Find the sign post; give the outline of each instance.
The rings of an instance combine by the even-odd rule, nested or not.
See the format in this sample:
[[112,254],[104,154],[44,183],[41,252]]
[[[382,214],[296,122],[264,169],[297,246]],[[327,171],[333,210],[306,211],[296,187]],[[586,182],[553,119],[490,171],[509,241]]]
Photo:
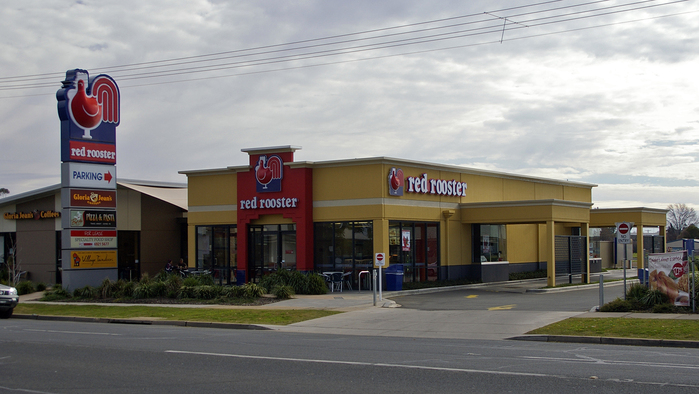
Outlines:
[[631,234],[631,229],[635,222],[616,222],[616,235],[617,243],[624,245],[623,275],[624,283],[624,299],[626,299],[626,294],[627,278],[626,271],[627,253],[627,249],[626,245],[632,243]]
[[117,198],[116,171],[116,128],[120,122],[120,95],[116,82],[107,75],[90,76],[86,70],[76,69],[66,71],[66,77],[57,93],[57,107],[61,128],[61,197],[62,215],[61,275],[64,288],[73,289],[88,285],[97,286],[105,277],[115,281],[118,277],[118,246],[116,220]]
[[381,270],[384,265],[385,267],[385,254],[383,253],[376,253],[375,258],[375,266],[378,267],[378,284],[379,300],[382,301],[382,287]]

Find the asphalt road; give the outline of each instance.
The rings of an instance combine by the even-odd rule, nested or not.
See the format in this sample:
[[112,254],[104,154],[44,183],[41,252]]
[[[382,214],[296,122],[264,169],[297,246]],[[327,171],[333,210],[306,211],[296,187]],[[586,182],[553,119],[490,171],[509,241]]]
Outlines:
[[[535,311],[586,312],[599,304],[599,287],[594,287],[561,292],[545,293],[526,292],[532,285],[524,284],[510,284],[424,294],[392,297],[395,302],[405,308],[429,311],[448,310],[498,310]],[[623,297],[623,285],[606,285],[604,292],[604,301],[608,302],[618,297]]]
[[0,393],[33,392],[43,393],[132,392],[166,393],[219,392],[262,393],[422,393],[429,392],[452,393],[477,392],[510,393],[668,393],[695,393],[699,388],[699,350],[498,341],[356,336],[155,326],[87,323],[10,319],[0,321]]

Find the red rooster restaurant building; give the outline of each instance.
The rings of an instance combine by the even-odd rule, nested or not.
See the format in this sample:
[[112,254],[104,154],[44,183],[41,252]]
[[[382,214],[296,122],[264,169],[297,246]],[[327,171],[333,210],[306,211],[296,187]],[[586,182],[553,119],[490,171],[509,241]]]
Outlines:
[[[591,226],[614,226],[614,221],[633,220],[641,231],[644,226],[657,226],[664,237],[666,211],[646,208],[636,208],[617,210],[591,209],[593,184],[563,181],[382,157],[318,162],[298,162],[293,159],[298,146],[243,149],[249,156],[248,164],[217,169],[180,171],[188,177],[188,258],[190,266],[222,273],[228,283],[257,282],[264,275],[279,269],[324,272],[342,272],[349,275],[353,287],[357,285],[362,271],[373,270],[375,253],[386,253],[389,268],[402,266],[404,282],[460,279],[465,278],[486,282],[507,280],[511,272],[547,270],[549,285],[555,285],[557,275],[579,272],[590,274],[588,233]],[[641,239],[637,249],[645,250]]]

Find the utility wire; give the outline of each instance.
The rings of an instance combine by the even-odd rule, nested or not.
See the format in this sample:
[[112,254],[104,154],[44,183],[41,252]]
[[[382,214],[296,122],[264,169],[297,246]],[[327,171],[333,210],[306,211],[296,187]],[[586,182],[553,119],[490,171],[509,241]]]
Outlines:
[[[656,0],[645,0],[616,5],[562,13],[557,15],[544,15],[556,11],[567,10],[605,2],[608,0],[601,0],[559,7],[502,15],[503,11],[518,10],[562,1],[557,0],[500,10],[455,17],[327,37],[205,55],[118,66],[112,68],[123,68],[116,72],[120,81],[168,77],[235,69],[243,67],[255,67],[296,61],[325,58],[332,56],[346,55],[435,42],[495,33],[504,33],[504,25],[500,23],[498,18],[505,18],[517,22],[517,26],[509,27],[507,31],[539,26],[559,24],[576,20],[587,19],[663,6],[688,1],[680,0],[660,3]],[[36,88],[56,87],[55,78],[62,77],[64,73],[51,73],[49,74],[37,74],[35,79],[30,76],[0,78],[0,91]],[[439,22],[478,17],[478,19],[449,25],[425,28],[404,32],[392,33],[325,43],[317,43],[321,41],[424,25]],[[382,39],[390,39],[382,41],[351,46],[264,57],[255,59],[205,65],[200,63],[275,54],[292,51],[307,50],[342,44],[358,43]],[[396,36],[430,32],[437,30],[465,26],[470,26],[471,28],[405,38],[392,39]],[[131,73],[129,71],[168,67],[179,66],[173,69]],[[315,42],[318,44],[271,50],[267,49],[301,44]],[[284,69],[293,69],[316,66],[308,64]],[[359,60],[382,58],[387,56],[375,56]],[[181,67],[188,64],[201,64],[196,67]],[[262,70],[238,75],[248,75],[253,73],[266,72]],[[51,83],[41,83],[46,78],[51,78]],[[322,63],[325,64],[338,64],[346,61]],[[178,81],[164,81],[160,83],[173,83]],[[503,42],[501,37],[497,42]],[[391,54],[391,56],[406,54]],[[31,82],[18,84],[25,81]]]

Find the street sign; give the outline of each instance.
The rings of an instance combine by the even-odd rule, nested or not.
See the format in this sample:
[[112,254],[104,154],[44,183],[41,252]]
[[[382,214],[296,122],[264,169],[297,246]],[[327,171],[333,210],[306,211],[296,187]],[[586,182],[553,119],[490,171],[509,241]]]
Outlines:
[[375,266],[378,267],[384,267],[385,265],[385,254],[383,253],[376,253],[375,258]]
[[617,238],[618,243],[624,244],[628,244],[632,243],[631,234],[631,229],[635,223],[632,222],[621,222],[617,223],[616,222]]

